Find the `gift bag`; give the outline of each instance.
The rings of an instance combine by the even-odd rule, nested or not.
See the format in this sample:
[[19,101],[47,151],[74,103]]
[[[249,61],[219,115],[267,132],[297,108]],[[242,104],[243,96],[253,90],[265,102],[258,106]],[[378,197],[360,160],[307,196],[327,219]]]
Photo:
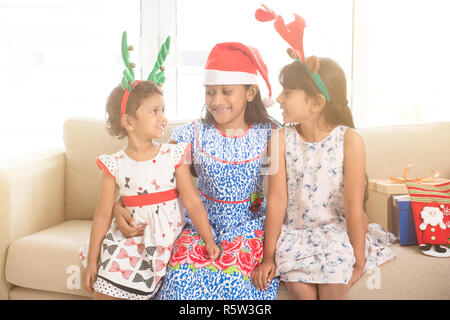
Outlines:
[[418,244],[421,250],[424,254],[436,257],[450,257],[450,180],[443,183],[431,184],[426,183],[408,182],[407,186],[410,197],[411,205],[414,217],[414,221]]

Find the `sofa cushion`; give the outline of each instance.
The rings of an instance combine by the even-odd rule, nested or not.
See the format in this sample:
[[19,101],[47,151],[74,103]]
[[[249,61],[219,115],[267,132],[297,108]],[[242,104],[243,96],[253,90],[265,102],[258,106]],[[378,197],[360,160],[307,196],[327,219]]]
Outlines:
[[[21,238],[12,243],[9,249],[6,265],[6,278],[8,282],[24,288],[88,297],[91,296],[82,289],[82,280],[83,268],[78,255],[78,250],[82,242],[89,238],[91,221],[74,220],[65,222],[49,229]],[[447,258],[436,258],[423,255],[417,246],[402,246],[395,244],[391,247],[397,256],[395,260],[391,260],[384,264],[375,272],[370,273],[366,272],[362,277],[350,290],[348,295],[348,299],[450,299],[450,264]],[[277,298],[281,300],[290,299],[285,284],[281,283]]]
[[366,272],[356,284],[349,290],[348,299],[392,300],[401,299],[411,300],[418,299],[425,299],[436,300],[441,299],[446,300],[450,299],[450,260],[446,258],[435,258],[422,254],[418,246],[401,246],[397,243],[390,247],[396,255],[395,259],[389,261],[382,265],[372,273]]
[[450,150],[450,121],[446,122],[397,126],[359,128],[358,131],[364,139],[366,148],[366,170],[369,178],[373,179],[378,178],[401,177],[405,168],[411,163],[415,164],[409,175],[411,177],[418,177],[430,174],[432,170],[436,170],[440,171],[442,177],[450,178],[450,159],[448,150]]
[[73,220],[64,222],[56,226],[16,240],[9,247],[6,264],[6,280],[15,285],[22,287],[60,293],[65,293],[73,295],[90,296],[82,287],[82,279],[83,267],[79,258],[78,250],[82,242],[89,239],[91,225],[92,221]]
[[[413,300],[417,299],[432,300],[446,300],[450,299],[450,266],[449,259],[443,258],[437,258],[426,256],[420,252],[419,246],[402,246],[395,244],[390,247],[396,255],[396,259],[387,262],[374,271],[368,271],[352,286],[348,293],[348,300]],[[284,283],[282,281],[278,294],[277,299],[282,300],[291,299]]]
[[86,296],[72,295],[68,294],[58,293],[41,290],[30,289],[21,287],[14,287],[9,293],[9,300],[90,300],[92,297]]
[[[370,178],[388,178],[392,176],[401,176],[405,167],[411,162],[415,162],[415,167],[411,171],[411,176],[420,176],[428,174],[433,170],[439,170],[443,177],[450,177],[450,162],[448,158],[448,153],[441,151],[450,149],[450,142],[448,138],[450,131],[450,122],[428,124],[369,128],[363,128],[357,129],[365,141],[367,157],[367,173]],[[104,121],[91,119],[71,118],[64,123],[64,142],[66,150],[65,197],[65,220],[82,219],[92,219],[95,210],[100,180],[100,172],[95,163],[96,157],[104,153],[114,153],[126,145],[127,139],[120,140],[112,137],[107,133]],[[170,121],[160,142],[167,142],[172,128],[182,124],[187,121]],[[440,147],[436,148],[432,141],[438,141]],[[431,166],[429,158],[433,159]]]
[[[100,181],[100,171],[97,166],[95,161],[98,156],[102,154],[111,154],[116,152],[125,147],[127,142],[126,138],[120,140],[109,135],[104,121],[100,120],[74,118],[67,120],[64,124],[64,142],[66,149],[65,199],[65,220],[82,219],[87,220],[92,219],[95,211]],[[167,127],[164,135],[159,142],[167,142],[173,127],[183,124],[185,122],[170,122]]]

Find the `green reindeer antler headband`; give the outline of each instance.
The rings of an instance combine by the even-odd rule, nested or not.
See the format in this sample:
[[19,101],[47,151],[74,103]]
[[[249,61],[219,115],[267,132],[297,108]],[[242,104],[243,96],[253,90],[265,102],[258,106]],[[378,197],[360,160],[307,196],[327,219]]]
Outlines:
[[[122,35],[122,44],[121,48],[122,58],[126,67],[126,68],[123,72],[123,77],[121,83],[122,88],[125,90],[122,98],[120,115],[126,114],[126,107],[129,96],[131,92],[135,87],[141,80],[135,80],[134,70],[133,70],[136,65],[135,63],[130,62],[130,52],[135,48],[132,46],[128,46],[127,39],[127,34],[125,30]],[[163,64],[168,54],[170,46],[170,36],[168,36],[165,41],[162,45],[159,52],[153,69],[149,75],[147,79],[153,82],[159,86],[163,85],[165,81],[165,77]]]

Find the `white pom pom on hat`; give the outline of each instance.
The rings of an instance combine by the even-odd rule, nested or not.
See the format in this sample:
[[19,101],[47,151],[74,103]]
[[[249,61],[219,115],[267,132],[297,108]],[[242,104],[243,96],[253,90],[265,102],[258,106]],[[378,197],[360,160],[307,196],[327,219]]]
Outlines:
[[268,108],[274,105],[275,101],[271,98],[273,97],[267,97],[263,99],[263,105],[267,108]]
[[225,42],[216,44],[210,53],[205,64],[204,77],[204,85],[232,85],[237,84],[246,85],[257,84],[257,72],[260,73],[265,82],[269,92],[269,97],[263,98],[263,103],[265,107],[271,107],[274,103],[272,97],[271,86],[268,77],[268,69],[257,49],[237,42]]

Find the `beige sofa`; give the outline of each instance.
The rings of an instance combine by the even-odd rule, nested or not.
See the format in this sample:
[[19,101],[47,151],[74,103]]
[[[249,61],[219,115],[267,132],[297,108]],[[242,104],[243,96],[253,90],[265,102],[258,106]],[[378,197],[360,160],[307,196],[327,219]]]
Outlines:
[[[125,142],[108,137],[102,120],[70,119],[64,123],[65,150],[52,150],[0,164],[0,299],[88,299],[90,295],[83,291],[81,283],[82,268],[77,251],[81,243],[89,237],[91,221],[95,208],[99,182],[99,172],[95,163],[96,156],[103,153],[111,153],[124,146]],[[367,171],[370,178],[382,178],[401,175],[405,166],[413,160],[416,165],[411,173],[416,176],[427,174],[432,169],[440,170],[445,177],[450,177],[450,122],[422,125],[359,129],[366,143],[367,153]],[[428,257],[420,253],[417,246],[402,247],[395,243],[392,248],[397,255],[396,259],[385,264],[371,274],[366,273],[349,292],[349,299],[450,299],[450,259]],[[281,284],[278,299],[287,299],[288,295],[285,286]],[[171,127],[182,123],[170,123]],[[170,128],[163,140],[168,138]]]

